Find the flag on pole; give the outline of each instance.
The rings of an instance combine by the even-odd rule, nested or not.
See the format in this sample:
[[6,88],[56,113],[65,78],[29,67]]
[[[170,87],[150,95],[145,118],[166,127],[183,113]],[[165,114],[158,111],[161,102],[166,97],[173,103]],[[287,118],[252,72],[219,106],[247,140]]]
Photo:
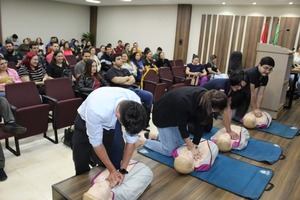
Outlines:
[[267,43],[268,29],[267,19],[264,25],[264,27],[261,38],[261,43]]
[[274,38],[273,45],[276,45],[278,40],[279,26],[279,18],[275,27],[275,34]]

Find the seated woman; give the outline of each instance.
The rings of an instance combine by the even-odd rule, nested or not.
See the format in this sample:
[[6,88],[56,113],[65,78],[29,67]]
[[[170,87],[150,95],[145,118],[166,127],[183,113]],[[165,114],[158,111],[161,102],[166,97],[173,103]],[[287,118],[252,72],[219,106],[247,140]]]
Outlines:
[[25,82],[34,81],[37,86],[38,90],[41,95],[45,95],[44,81],[53,78],[48,76],[44,68],[39,65],[39,63],[38,56],[33,52],[28,52],[23,62],[23,64],[20,68],[18,72],[19,75],[22,81]]
[[98,73],[97,72],[97,65],[95,61],[96,60],[88,59],[85,64],[85,68],[84,72],[80,76],[78,80],[78,84],[77,87],[80,93],[81,93],[87,96],[90,93],[94,90],[100,87],[105,86],[109,86],[108,82]]
[[6,84],[22,82],[22,81],[19,76],[16,70],[12,69],[13,68],[8,68],[8,62],[5,58],[1,57],[0,58],[0,97],[5,97],[5,86]]
[[63,50],[63,55],[66,56],[73,55],[72,50],[70,48],[69,42],[67,41],[66,40],[63,44],[62,48]]
[[165,58],[165,54],[164,52],[160,52],[158,55],[158,60],[156,61],[156,65],[158,68],[163,67],[167,67],[171,68],[171,65],[168,59]]
[[193,55],[192,63],[187,64],[186,71],[186,75],[188,76],[199,77],[199,81],[197,85],[199,85],[201,86],[208,81],[207,74],[207,73],[204,66],[199,63],[199,57],[197,55]]
[[[54,78],[58,78],[63,77],[65,76],[65,72],[68,68],[68,71],[72,71],[70,70],[70,66],[67,63],[63,53],[61,50],[59,50],[54,52],[52,60],[46,70],[47,74],[51,77]],[[75,80],[75,78],[73,77],[71,77],[74,82]]]
[[94,47],[90,47],[89,49],[90,55],[90,59],[96,60],[95,61],[97,65],[97,71],[98,73],[101,69],[101,63],[99,59],[96,54],[96,48]]
[[221,72],[216,65],[217,60],[217,56],[215,55],[211,55],[208,62],[205,66],[207,72],[209,77],[211,78],[209,79],[229,78],[227,74],[222,74]]
[[123,64],[121,68],[126,69],[130,72],[130,74],[134,76],[136,79],[137,75],[137,67],[130,62],[128,58],[128,56],[126,52],[125,52],[121,54],[122,56],[122,58]]
[[145,60],[144,60],[143,64],[147,70],[148,67],[149,68],[153,68],[157,70],[158,72],[158,69],[154,62],[153,58],[153,54],[151,50],[150,50],[146,52],[144,52],[145,56]]
[[136,81],[136,82],[140,82],[143,74],[145,70],[144,66],[141,60],[141,54],[138,52],[136,52],[132,54],[132,58],[133,57],[131,61],[132,65],[136,67],[137,71],[137,76],[135,77]]

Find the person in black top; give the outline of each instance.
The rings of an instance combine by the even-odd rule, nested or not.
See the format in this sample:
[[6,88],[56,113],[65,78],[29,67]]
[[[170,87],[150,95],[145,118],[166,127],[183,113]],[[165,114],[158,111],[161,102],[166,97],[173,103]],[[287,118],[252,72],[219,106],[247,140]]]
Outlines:
[[165,54],[164,52],[160,52],[159,54],[158,52],[158,58],[156,62],[156,65],[158,68],[163,67],[167,67],[171,68],[171,65],[168,59],[166,57],[165,59]]
[[217,79],[211,80],[203,85],[202,87],[206,88],[207,90],[211,90],[213,89],[221,91],[225,93],[228,99],[227,108],[221,113],[222,115],[222,119],[227,133],[230,134],[232,139],[238,139],[238,134],[231,130],[230,126],[233,115],[232,109],[235,109],[241,105],[242,105],[243,101],[243,96],[241,90],[247,85],[248,79],[247,75],[244,71],[240,69],[235,71],[231,73],[229,79]]
[[[70,69],[70,66],[66,63],[66,59],[65,59],[62,51],[60,50],[58,50],[54,52],[52,60],[49,65],[48,67],[47,65],[46,71],[49,76],[53,78],[58,78],[63,77],[63,71],[66,69]],[[75,79],[76,78],[72,79],[75,80]]]
[[[164,94],[154,105],[152,115],[154,125],[157,126],[159,134],[158,136],[158,140],[151,140],[149,139],[144,142],[144,146],[152,150],[167,156],[171,156],[174,149],[186,143],[188,148],[193,154],[195,159],[199,159],[201,153],[197,147],[204,131],[209,131],[212,127],[212,115],[216,112],[222,112],[227,106],[227,98],[223,91],[212,90],[208,91],[201,87],[183,87]],[[194,135],[193,141],[192,142],[189,136],[190,133]]]
[[[260,61],[258,65],[258,66],[247,69],[245,71],[249,78],[249,83],[243,90],[244,93],[246,98],[246,102],[244,108],[241,110],[237,110],[240,117],[243,117],[246,113],[250,104],[254,113],[255,117],[261,117],[262,113],[260,109],[263,101],[265,89],[268,83],[269,77],[268,77],[271,72],[272,72],[275,65],[275,60],[271,57],[263,57]],[[258,87],[256,95],[255,93],[255,89]]]

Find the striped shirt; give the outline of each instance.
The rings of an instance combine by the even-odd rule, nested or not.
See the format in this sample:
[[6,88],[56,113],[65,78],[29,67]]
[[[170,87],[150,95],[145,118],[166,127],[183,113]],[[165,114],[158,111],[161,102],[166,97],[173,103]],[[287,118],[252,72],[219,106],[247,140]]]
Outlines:
[[46,73],[45,69],[43,67],[39,67],[36,69],[32,71],[29,70],[26,66],[22,66],[18,71],[18,73],[20,77],[29,76],[30,81],[36,81],[34,82],[41,81],[42,81]]

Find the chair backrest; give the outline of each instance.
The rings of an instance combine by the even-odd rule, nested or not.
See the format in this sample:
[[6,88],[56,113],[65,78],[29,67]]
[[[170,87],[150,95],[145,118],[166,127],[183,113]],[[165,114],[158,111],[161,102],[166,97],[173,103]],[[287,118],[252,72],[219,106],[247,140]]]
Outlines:
[[235,51],[231,53],[229,62],[228,73],[232,73],[234,71],[238,69],[242,69],[242,53],[239,51]]
[[76,65],[77,61],[76,56],[74,55],[69,55],[65,56],[66,59],[70,65]]
[[156,71],[152,69],[149,69],[143,76],[143,80],[147,80],[152,81],[158,83],[159,83],[159,79],[158,75]]
[[184,63],[182,59],[179,59],[174,61],[175,62],[175,66],[184,66]]
[[16,65],[17,64],[13,61],[8,61],[8,63],[7,63],[9,68],[11,68],[17,70]]
[[158,71],[159,77],[162,78],[168,79],[172,81],[173,83],[173,76],[170,68],[168,67],[160,67]]
[[172,69],[173,76],[175,76],[185,78],[186,76],[185,72],[185,68],[182,66],[174,66]]
[[44,82],[45,88],[45,93],[46,95],[51,97],[54,98],[59,101],[62,100],[70,99],[75,97],[73,89],[69,78],[57,78],[53,79],[47,80]]
[[31,82],[26,82],[7,84],[5,85],[5,89],[6,97],[9,103],[18,108],[20,108],[41,104],[41,99],[36,85],[34,82],[30,81]]

